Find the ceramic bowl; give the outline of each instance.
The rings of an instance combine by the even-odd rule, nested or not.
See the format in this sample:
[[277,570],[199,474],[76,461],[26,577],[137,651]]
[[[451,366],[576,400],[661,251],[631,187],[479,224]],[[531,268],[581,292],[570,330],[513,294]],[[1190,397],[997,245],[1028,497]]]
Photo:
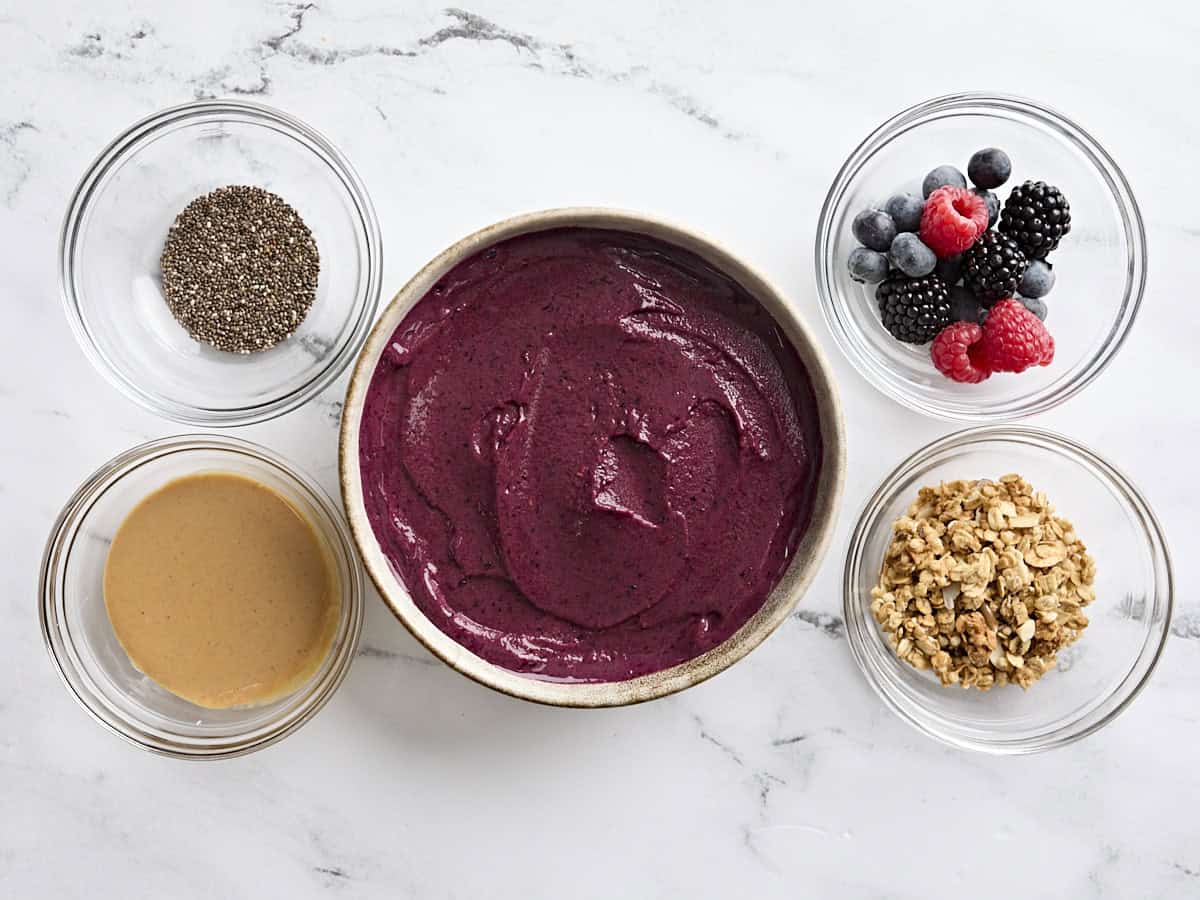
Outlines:
[[[838,511],[844,474],[844,432],[842,411],[828,362],[808,329],[779,291],[728,250],[691,230],[637,213],[596,208],[566,208],[523,214],[486,227],[460,240],[433,259],[396,294],[369,335],[353,371],[345,403],[340,442],[340,474],[343,498],[351,529],[367,571],[387,605],[421,643],[451,667],[482,684],[515,697],[557,706],[594,707],[625,705],[665,696],[704,681],[737,662],[770,635],[789,615],[807,588],[826,550]],[[380,357],[394,331],[414,305],[451,269],[477,252],[514,236],[564,227],[598,228],[646,235],[693,252],[740,284],[770,312],[795,348],[810,376],[818,407],[825,453],[811,523],[784,575],[758,612],[727,640],[699,656],[670,668],[627,680],[601,683],[550,681],[504,669],[468,651],[433,624],[417,606],[381,551],[366,513],[361,486],[359,428],[366,392]]]

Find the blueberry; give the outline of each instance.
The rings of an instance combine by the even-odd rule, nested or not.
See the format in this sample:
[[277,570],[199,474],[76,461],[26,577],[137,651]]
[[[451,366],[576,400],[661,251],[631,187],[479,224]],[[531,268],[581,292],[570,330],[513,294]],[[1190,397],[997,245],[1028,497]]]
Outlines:
[[1043,297],[1049,293],[1055,284],[1055,276],[1052,265],[1042,260],[1033,260],[1018,284],[1018,292],[1025,298],[1035,299]]
[[889,260],[906,275],[916,278],[931,274],[937,262],[936,254],[914,234],[905,232],[898,235],[893,242],[888,255]]
[[928,198],[933,191],[940,187],[948,185],[965,188],[967,183],[963,174],[953,166],[943,165],[936,168],[926,175],[922,184],[923,197]]
[[1021,304],[1038,318],[1044,322],[1046,319],[1048,311],[1046,303],[1041,298],[1021,296],[1017,298]]
[[867,209],[859,213],[853,221],[852,228],[853,233],[857,240],[867,248],[885,253],[892,244],[897,232],[895,223],[889,215],[879,210]]
[[968,174],[972,182],[980,188],[989,189],[998,187],[1006,182],[1010,176],[1012,171],[1011,160],[1005,152],[997,148],[986,148],[975,153],[971,158],[968,165]]
[[882,253],[862,247],[856,247],[848,256],[848,267],[853,280],[860,283],[864,282],[874,284],[881,282],[888,274],[889,265],[887,257]]
[[988,228],[993,227],[999,218],[1001,206],[998,196],[993,192],[989,190],[981,188],[976,188],[972,192],[984,199],[987,205],[988,213]]
[[898,232],[915,232],[919,230],[924,204],[922,199],[910,193],[896,194],[885,203],[885,211],[892,217]]
[[987,312],[980,304],[976,296],[968,289],[962,285],[950,288],[950,301],[952,320],[957,321],[964,321],[982,324]]
[[937,262],[935,272],[949,287],[956,284],[962,279],[963,262],[961,254],[952,256],[940,258]]

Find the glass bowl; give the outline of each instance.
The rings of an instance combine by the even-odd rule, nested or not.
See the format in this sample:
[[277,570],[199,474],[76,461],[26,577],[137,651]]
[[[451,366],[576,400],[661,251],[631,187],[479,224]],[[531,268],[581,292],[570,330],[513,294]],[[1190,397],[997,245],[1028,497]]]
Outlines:
[[[930,416],[975,422],[1011,419],[1038,413],[1060,404],[1090,383],[1116,355],[1132,324],[1144,293],[1147,251],[1142,217],[1124,175],[1094,138],[1059,113],[1020,98],[970,93],[941,97],[905,110],[873,131],[842,166],[828,194],[818,223],[815,256],[818,292],[825,319],[842,351],[875,387],[909,408]],[[1057,342],[1055,362],[1017,375],[1000,373],[977,385],[954,383],[932,366],[928,347],[897,342],[882,326],[874,296],[876,286],[853,282],[847,269],[847,256],[857,243],[850,230],[853,217],[864,208],[879,207],[894,193],[907,191],[920,195],[921,179],[936,166],[949,163],[964,171],[971,154],[987,145],[1004,148],[1013,160],[1013,176],[995,191],[1003,202],[1012,186],[1027,180],[1043,180],[1061,187],[1071,204],[1072,230],[1050,257],[1058,279],[1047,298],[1047,326]]]
[[[1081,444],[1048,431],[1022,426],[989,426],[953,433],[917,451],[887,477],[866,504],[851,538],[844,574],[844,605],[851,650],[868,681],[888,706],[919,730],[952,746],[996,754],[1028,753],[1061,746],[1088,735],[1114,719],[1139,693],[1156,665],[1167,637],[1173,604],[1171,564],[1162,530],[1143,497],[1119,470]],[[1059,514],[1073,523],[1096,563],[1096,599],[1084,609],[1091,622],[1078,641],[1058,654],[1059,666],[1025,691],[1011,684],[984,692],[940,685],[935,676],[898,660],[870,611],[870,592],[876,581],[894,520],[903,514],[921,487],[955,479],[994,478],[1015,471],[1047,495]]]
[[[97,369],[129,398],[167,418],[194,425],[231,426],[266,420],[298,407],[331,383],[358,352],[373,321],[379,299],[382,265],[379,225],[364,187],[344,156],[322,136],[298,120],[274,109],[242,101],[204,100],[171,108],[138,122],[115,139],[90,166],[71,199],[60,241],[60,282],[67,315],[80,346]],[[246,355],[222,352],[193,340],[171,315],[162,293],[158,261],[170,225],[191,199],[228,184],[256,185],[278,194],[295,207],[313,233],[321,258],[316,300],[295,334],[269,350]]]
[[[328,700],[346,675],[357,647],[363,615],[363,583],[351,538],[337,507],[316,483],[272,452],[249,442],[222,436],[188,435],[151,441],[120,454],[87,479],[66,504],[48,538],[39,584],[41,625],[47,648],[67,687],[94,718],[120,736],[145,749],[173,757],[214,759],[241,755],[274,743],[310,719]],[[107,616],[103,595],[103,573],[111,539],[129,512],[148,494],[175,478],[207,471],[235,472],[275,489],[310,521],[330,552],[341,597],[341,611],[331,650],[314,675],[291,695],[266,704],[218,710],[204,708],[177,697],[134,668],[118,641]]]

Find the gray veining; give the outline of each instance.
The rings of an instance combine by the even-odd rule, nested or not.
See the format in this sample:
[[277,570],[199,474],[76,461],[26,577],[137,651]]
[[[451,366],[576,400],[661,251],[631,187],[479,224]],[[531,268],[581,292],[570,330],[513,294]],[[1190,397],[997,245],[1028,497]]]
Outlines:
[[[1200,892],[1194,804],[1200,793],[1200,611],[1194,512],[1200,504],[1191,451],[1200,435],[1195,409],[1195,163],[1200,127],[1189,88],[1200,82],[1200,8],[1176,3],[1116,16],[1084,0],[929,9],[903,4],[560,3],[530,0],[445,7],[445,0],[211,0],[203,5],[41,0],[0,9],[0,237],[4,253],[4,353],[0,355],[0,606],[0,895],[26,898],[497,898],[555,896],[684,900],[708,896],[922,900],[932,893],[995,900],[1191,898]],[[846,408],[850,473],[831,549],[797,612],[741,664],[686,693],[625,710],[557,710],[521,703],[459,677],[421,647],[368,589],[364,637],[348,677],[324,709],[287,741],[244,759],[190,766],[152,757],[112,737],[81,711],[46,659],[34,599],[44,540],[63,501],[102,462],[138,442],[186,430],[132,405],[97,375],[74,342],[58,296],[57,247],[64,208],[87,163],[125,127],[158,109],[197,97],[241,97],[291,111],[327,136],[351,159],[380,213],[384,247],[383,299],[462,234],[519,211],[581,202],[643,209],[709,233],[782,288],[827,352]],[[1093,386],[1035,421],[1098,448],[1143,489],[1168,535],[1179,579],[1170,640],[1152,682],[1114,724],[1078,744],[1033,758],[970,757],[924,739],[879,702],[851,658],[842,611],[842,556],[861,504],[902,456],[955,426],[914,416],[876,393],[836,350],[816,303],[811,242],[818,212],[840,163],[878,122],[927,96],[980,85],[1033,96],[1076,117],[1122,165],[1149,223],[1151,286],[1126,346]],[[308,407],[236,433],[277,450],[338,496],[337,441],[345,374]],[[1127,628],[1138,599],[1100,597],[1093,628]],[[1061,654],[1056,679],[1080,675],[1087,639]],[[317,358],[329,353],[325,335],[308,335],[302,345]]]

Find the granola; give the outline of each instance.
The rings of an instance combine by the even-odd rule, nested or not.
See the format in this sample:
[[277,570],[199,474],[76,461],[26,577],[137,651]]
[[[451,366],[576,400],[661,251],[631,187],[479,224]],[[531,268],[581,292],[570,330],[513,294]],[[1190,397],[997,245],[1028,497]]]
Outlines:
[[1044,493],[1036,492],[1020,475],[1008,474],[996,480],[953,481],[920,489],[917,499],[895,523],[877,586],[872,589],[871,612],[899,658],[920,670],[931,670],[943,684],[983,690],[1012,683],[1026,689],[1056,665],[1056,651],[1078,640],[1089,621],[1081,610],[1094,600],[1095,563],[1071,523],[1055,514]]

